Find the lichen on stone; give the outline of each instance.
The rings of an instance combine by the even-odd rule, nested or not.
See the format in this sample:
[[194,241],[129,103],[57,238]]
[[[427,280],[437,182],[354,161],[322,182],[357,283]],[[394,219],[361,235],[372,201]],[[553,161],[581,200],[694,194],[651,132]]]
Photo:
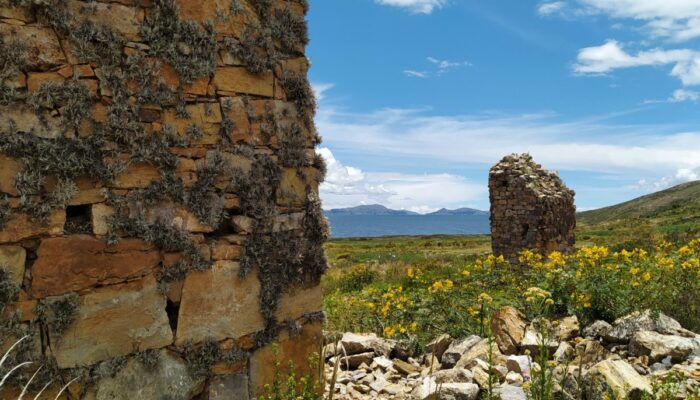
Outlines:
[[9,271],[5,265],[0,265],[0,313],[2,313],[9,304],[14,303],[17,299],[20,289],[18,285],[13,281]]
[[56,336],[61,336],[73,322],[78,312],[79,306],[79,296],[75,293],[70,293],[60,296],[44,298],[39,301],[36,308],[37,320],[41,323],[49,327]]

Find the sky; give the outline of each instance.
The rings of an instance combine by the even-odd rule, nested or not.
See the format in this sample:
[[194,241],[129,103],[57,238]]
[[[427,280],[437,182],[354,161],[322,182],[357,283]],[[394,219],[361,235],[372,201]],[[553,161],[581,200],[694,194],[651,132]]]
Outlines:
[[320,190],[325,209],[371,204],[420,212],[461,207],[488,209],[488,169],[507,154],[528,152],[546,169],[558,171],[568,186],[575,190],[577,208],[584,210],[611,205],[700,177],[700,0],[575,0],[553,1],[506,0],[312,0],[308,18],[311,41],[306,52],[312,64],[309,76],[318,98],[317,127],[324,140],[317,150],[328,161],[328,175]]

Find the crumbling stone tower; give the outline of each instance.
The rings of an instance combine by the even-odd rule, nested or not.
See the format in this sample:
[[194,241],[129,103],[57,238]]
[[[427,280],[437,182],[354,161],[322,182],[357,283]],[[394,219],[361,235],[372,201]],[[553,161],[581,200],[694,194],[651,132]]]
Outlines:
[[524,249],[535,250],[545,255],[553,251],[568,252],[572,249],[575,241],[574,232],[576,222],[575,218],[574,191],[568,189],[556,173],[544,170],[540,165],[535,163],[529,154],[513,154],[505,157],[490,169],[489,184],[491,208],[491,229],[493,254],[504,256],[511,261],[516,261],[518,253]]
[[[322,316],[319,280],[326,267],[322,244],[328,234],[318,198],[318,187],[326,168],[313,149],[319,142],[313,123],[315,104],[307,78],[305,0],[40,0],[0,0],[0,309],[0,339],[5,350],[18,338],[28,335],[5,365],[33,361],[44,366],[29,390],[35,392],[52,379],[51,392],[76,377],[68,398],[193,399],[247,399],[272,380],[272,343],[279,343],[281,361],[292,359],[303,374],[308,354],[318,350]],[[12,387],[20,387],[36,369],[27,367],[14,374]],[[0,398],[16,398],[7,384]]]

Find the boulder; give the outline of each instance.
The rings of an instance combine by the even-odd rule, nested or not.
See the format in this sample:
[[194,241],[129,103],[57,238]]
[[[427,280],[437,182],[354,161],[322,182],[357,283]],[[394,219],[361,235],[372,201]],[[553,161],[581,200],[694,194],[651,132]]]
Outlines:
[[540,347],[544,345],[548,351],[549,355],[553,354],[559,346],[559,342],[553,337],[542,334],[534,325],[528,327],[520,345],[523,350],[529,350],[531,354],[536,355],[538,354]]
[[591,338],[595,339],[604,337],[614,328],[610,324],[605,321],[597,320],[592,324],[585,328],[582,333],[584,337]]
[[569,316],[555,321],[554,335],[557,340],[562,341],[570,340],[578,336],[580,331],[580,325],[578,320],[575,315],[573,316]]
[[449,334],[443,334],[425,346],[425,353],[432,353],[439,361],[445,352],[452,343],[453,341]]
[[689,331],[683,329],[681,325],[675,320],[662,313],[655,315],[649,310],[642,312],[635,312],[614,321],[612,329],[608,333],[604,335],[605,341],[616,343],[627,343],[637,331],[652,331],[663,334],[689,336]]
[[[194,378],[190,373],[184,360],[168,350],[160,350],[158,363],[152,369],[145,366],[135,358],[131,358],[121,370],[113,377],[100,379],[97,385],[96,400],[122,399],[147,399],[166,398],[176,400],[188,400],[196,393],[196,389],[202,382],[203,378]],[[214,396],[215,399],[223,398]]]
[[586,365],[592,365],[604,360],[608,357],[609,352],[601,343],[595,340],[586,339],[576,344],[576,354],[578,355],[575,364]]
[[510,355],[506,360],[506,366],[510,372],[511,371],[528,376],[529,376],[531,367],[533,362],[529,355]]
[[435,398],[437,400],[473,400],[477,399],[480,389],[475,383],[445,383],[440,385],[440,389]]
[[357,369],[360,365],[365,364],[370,364],[372,361],[374,356],[374,352],[370,352],[360,353],[350,355],[340,358],[340,367],[352,370]]
[[339,342],[346,354],[350,355],[354,354],[370,352],[387,357],[391,355],[393,349],[396,345],[395,341],[378,338],[376,334],[371,333],[367,334],[345,333]]
[[631,355],[636,356],[648,355],[652,361],[656,362],[668,357],[677,362],[683,361],[692,353],[695,348],[695,343],[693,339],[672,335],[666,335],[651,331],[639,331],[634,334],[630,340],[629,349]]
[[601,399],[607,395],[612,394],[614,398],[635,400],[639,400],[643,397],[645,393],[651,394],[652,389],[648,381],[643,377],[629,364],[622,360],[605,360],[593,366],[587,373],[585,378],[587,382],[587,398],[592,399]]
[[465,339],[457,341],[453,341],[447,349],[442,356],[441,361],[443,368],[451,368],[455,366],[462,356],[466,352],[482,340],[479,336],[473,335]]
[[557,349],[553,355],[554,360],[558,362],[564,362],[573,358],[574,353],[574,349],[567,341],[562,341]]
[[499,388],[497,392],[497,398],[500,398],[502,400],[526,400],[527,398],[525,391],[521,387],[507,384]]
[[473,374],[470,370],[462,368],[453,368],[449,369],[435,371],[432,375],[438,384],[447,383],[452,383],[473,382]]
[[505,364],[505,358],[499,349],[499,348],[495,342],[489,343],[489,339],[483,339],[473,346],[466,352],[462,356],[455,366],[456,367],[470,367],[473,360],[481,360],[488,363],[490,358],[493,365]]
[[497,344],[502,353],[508,355],[517,353],[520,344],[524,337],[528,322],[524,314],[512,307],[507,306],[499,309],[494,312],[491,321],[491,328]]

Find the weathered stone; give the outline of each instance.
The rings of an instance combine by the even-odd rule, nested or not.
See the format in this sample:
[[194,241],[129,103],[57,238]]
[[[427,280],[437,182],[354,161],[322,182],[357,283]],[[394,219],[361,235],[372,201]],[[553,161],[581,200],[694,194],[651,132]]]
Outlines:
[[530,356],[526,355],[509,355],[506,361],[506,366],[509,371],[517,372],[517,373],[525,375],[529,375],[531,366],[533,362]]
[[25,214],[14,213],[10,215],[0,233],[0,243],[17,242],[23,239],[42,235],[55,236],[63,234],[63,227],[65,223],[65,210],[56,210],[50,214],[47,225],[45,225],[39,222],[33,221]]
[[507,306],[499,309],[494,312],[491,321],[491,327],[494,338],[499,348],[504,354],[508,355],[517,353],[520,344],[525,336],[525,332],[528,326],[528,322],[524,314],[512,307]]
[[176,336],[176,344],[181,345],[187,341],[200,342],[210,337],[219,340],[230,338],[235,339],[263,329],[264,323],[259,307],[260,282],[256,273],[249,273],[244,278],[239,277],[240,263],[228,261],[216,261],[210,270],[194,272],[190,273],[185,280],[179,314]]
[[273,97],[274,93],[274,78],[271,72],[266,72],[259,75],[252,74],[242,67],[220,67],[215,73],[212,83],[219,93],[226,96],[238,94],[244,94],[257,95],[267,97]]
[[524,390],[520,387],[512,385],[506,384],[508,385],[504,385],[498,389],[498,398],[501,400],[526,400],[527,396]]
[[121,370],[113,377],[106,377],[98,381],[95,399],[100,400],[125,399],[147,399],[166,398],[176,400],[189,400],[195,393],[197,388],[202,382],[202,378],[195,379],[190,373],[184,360],[168,350],[160,350],[158,364],[153,368],[149,368],[140,363],[137,359],[131,358]]
[[223,260],[236,260],[240,259],[242,249],[240,245],[232,244],[225,241],[218,241],[212,245],[212,260],[216,261]]
[[253,142],[253,136],[251,131],[251,127],[245,105],[242,99],[238,97],[223,97],[221,100],[221,108],[224,117],[233,122],[234,127],[228,134],[230,139],[235,143],[242,142],[252,144]]
[[216,144],[220,139],[220,124],[222,120],[222,115],[219,103],[207,103],[209,104],[198,103],[198,104],[185,106],[190,117],[186,118],[177,117],[175,110],[166,110],[163,114],[163,122],[173,127],[181,137],[185,137],[190,126],[195,125],[199,127],[202,131],[202,138],[191,141],[194,144]]
[[607,349],[599,342],[595,340],[587,339],[576,344],[576,353],[577,355],[576,364],[581,365],[592,365],[606,359],[609,353]]
[[462,368],[450,368],[436,371],[431,374],[435,379],[436,383],[440,384],[443,383],[461,383],[472,382],[473,378],[473,374],[470,370]]
[[649,356],[652,361],[659,361],[667,357],[671,357],[674,361],[679,362],[684,360],[692,353],[696,346],[693,339],[671,335],[666,335],[651,331],[639,331],[634,334],[631,339],[629,345],[630,354],[634,356],[640,356],[645,355]]
[[586,376],[587,383],[586,387],[588,398],[593,399],[602,399],[607,393],[612,393],[615,398],[637,400],[641,399],[644,393],[651,394],[651,387],[646,379],[637,373],[631,365],[622,360],[605,360],[593,366],[588,372]]
[[49,82],[62,82],[66,79],[59,74],[54,72],[38,72],[36,73],[29,73],[27,81],[27,88],[29,92],[33,92],[39,90],[42,84]]
[[605,321],[597,320],[592,324],[586,327],[582,332],[584,337],[593,338],[601,338],[607,335],[610,330],[612,329],[612,325],[611,325]]
[[104,240],[85,235],[76,235],[68,237],[44,239],[37,250],[37,258],[32,267],[32,282],[31,293],[36,297],[52,296],[74,291],[80,291],[94,286],[112,284],[143,276],[151,272],[160,262],[159,252],[151,245],[139,239],[122,239],[118,244],[108,245]]
[[418,372],[418,368],[407,362],[399,359],[400,360],[395,360],[393,366],[398,372],[404,375],[408,375],[413,373]]
[[374,334],[363,334],[349,333],[343,333],[340,343],[346,354],[355,354],[367,352],[373,352],[378,355],[389,356],[396,344],[394,341],[379,338]]
[[[302,330],[295,336],[290,337],[287,332],[281,334],[278,341],[278,346],[279,354],[275,356],[272,346],[268,345],[257,351],[251,356],[249,372],[250,376],[251,393],[255,396],[261,395],[265,384],[271,384],[274,376],[273,364],[274,360],[284,360],[283,364],[292,361],[296,368],[295,372],[298,376],[302,376],[306,374],[312,374],[312,366],[308,361],[313,352],[318,351],[322,337],[322,324],[319,322],[315,322],[304,325]],[[286,365],[283,365],[280,371],[283,382],[290,372]]]
[[46,67],[66,64],[66,59],[57,37],[52,29],[43,27],[26,25],[22,26],[13,26],[6,24],[0,24],[0,34],[6,37],[11,37],[14,33],[18,39],[26,44],[28,48],[28,59],[30,67]]
[[173,338],[165,308],[166,298],[159,292],[155,278],[149,276],[139,281],[96,289],[92,292],[80,297],[78,312],[73,322],[60,337],[52,333],[51,340],[53,353],[60,368],[70,368],[90,365],[103,360],[153,348],[160,348],[171,344]]
[[0,266],[6,269],[14,284],[21,286],[23,281],[26,259],[26,250],[20,246],[0,246]]
[[[576,208],[574,204],[574,192],[568,189],[556,173],[547,171],[533,161],[529,154],[518,155],[514,154],[505,157],[490,169],[489,184],[491,207],[491,225],[493,254],[502,255],[512,262],[516,262],[518,254],[522,249],[533,249],[545,255],[554,251],[569,252],[573,250]],[[512,213],[518,209],[524,209],[524,213]]]
[[96,235],[103,236],[109,234],[109,227],[108,218],[114,214],[114,208],[103,203],[98,203],[91,206],[91,216],[93,229],[93,233]]
[[[288,207],[301,206],[305,204],[307,197],[307,187],[313,190],[317,190],[317,183],[312,179],[314,171],[309,168],[303,168],[299,170],[292,168],[283,168],[277,200],[279,205]],[[301,172],[301,177],[299,172]]]
[[554,353],[560,344],[555,338],[550,336],[547,334],[543,335],[537,328],[532,325],[527,329],[520,345],[523,350],[528,350],[532,355],[537,355],[541,347],[545,347],[550,355]]
[[574,349],[567,341],[562,341],[557,349],[553,355],[553,359],[558,362],[564,362],[573,358],[574,353]]
[[480,392],[479,386],[473,383],[444,383],[440,385],[435,400],[474,400],[478,398],[479,390]]
[[439,360],[441,360],[443,355],[452,343],[453,341],[451,337],[447,334],[443,334],[431,342],[426,345],[424,349],[426,353],[431,353]]
[[323,291],[321,285],[315,285],[308,288],[299,288],[284,292],[280,298],[276,316],[278,321],[291,320],[295,320],[300,318],[306,314],[314,312],[320,312],[323,307]]
[[490,359],[492,364],[501,364],[505,363],[505,358],[494,341],[490,343],[488,339],[483,339],[473,346],[466,352],[462,356],[455,366],[457,368],[463,367],[467,368],[471,367],[470,362],[476,359],[488,362]]
[[454,367],[457,363],[467,351],[477,344],[482,340],[479,336],[473,335],[465,339],[456,341],[453,341],[447,349],[443,354],[441,361],[442,365],[446,368],[450,368]]
[[[59,136],[61,130],[58,124],[58,120],[47,111],[41,112],[40,116],[29,106],[25,104],[12,104],[4,106],[0,105],[0,126],[7,126],[12,122],[17,130],[17,132],[26,133],[31,133],[38,137],[47,138],[55,138]],[[12,183],[12,180],[5,184],[7,185]]]
[[678,322],[664,314],[660,312],[657,317],[649,310],[642,312],[634,312],[626,316],[619,318],[614,321],[612,329],[604,335],[606,341],[618,343],[627,343],[635,333],[641,331],[652,331],[664,334],[674,335],[675,334],[685,335],[689,333]]
[[23,167],[22,163],[18,160],[0,154],[0,191],[13,196],[19,195],[14,185],[15,177],[22,171]]
[[554,335],[557,340],[562,341],[570,340],[578,336],[580,331],[580,325],[576,315],[563,318],[556,321],[556,325],[554,331]]
[[235,375],[231,375],[217,376],[212,379],[209,385],[207,400],[249,400],[248,376],[245,374],[237,374]]
[[[132,41],[139,40],[139,28],[144,17],[143,11],[136,7],[129,7],[116,3],[85,2],[76,0],[69,0],[67,3],[68,9],[78,21],[88,20],[99,25],[107,25],[126,39]],[[81,9],[85,9],[89,11],[81,12]]]

